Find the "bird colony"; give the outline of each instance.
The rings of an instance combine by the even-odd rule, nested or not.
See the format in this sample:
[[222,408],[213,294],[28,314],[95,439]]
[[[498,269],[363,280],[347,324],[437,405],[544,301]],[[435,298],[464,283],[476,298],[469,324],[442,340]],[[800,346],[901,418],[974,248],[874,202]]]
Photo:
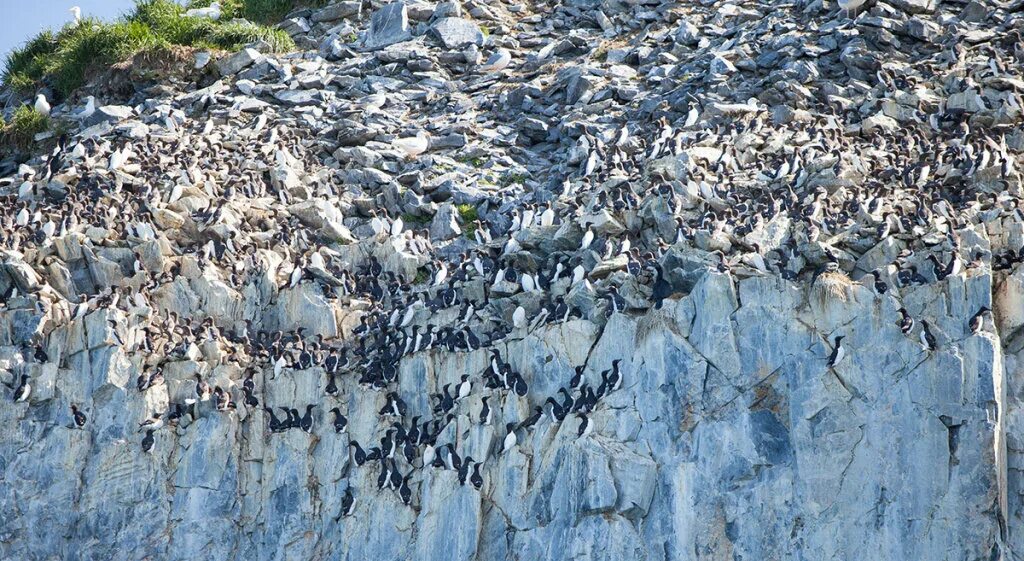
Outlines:
[[1,163],[0,380],[9,388],[0,412],[0,558],[9,559],[893,559],[1009,559],[1024,552],[1018,359],[1024,314],[1024,217],[1019,207],[1024,136],[1024,13],[1020,2],[931,0],[773,2],[618,0],[379,3],[354,0],[294,12],[282,25],[305,51],[266,55],[258,44],[236,53],[196,53],[194,79],[136,84],[134,96],[117,98],[95,83],[74,100],[51,106],[43,92],[34,105],[75,125],[32,159]]

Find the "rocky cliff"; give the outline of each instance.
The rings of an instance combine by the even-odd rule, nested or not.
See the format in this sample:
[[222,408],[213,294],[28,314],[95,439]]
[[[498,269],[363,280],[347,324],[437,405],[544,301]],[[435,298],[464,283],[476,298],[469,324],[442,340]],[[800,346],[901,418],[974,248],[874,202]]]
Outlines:
[[71,99],[52,110],[73,126],[43,154],[4,160],[0,327],[0,379],[6,386],[0,419],[0,560],[242,559],[647,560],[734,559],[1015,559],[1024,546],[1021,430],[1024,222],[1020,209],[1022,15],[1019,4],[901,1],[860,5],[570,0],[553,3],[338,3],[294,12],[281,26],[310,51],[267,57],[257,44],[238,53],[180,53],[191,69],[165,81],[89,85],[97,109],[87,114]]

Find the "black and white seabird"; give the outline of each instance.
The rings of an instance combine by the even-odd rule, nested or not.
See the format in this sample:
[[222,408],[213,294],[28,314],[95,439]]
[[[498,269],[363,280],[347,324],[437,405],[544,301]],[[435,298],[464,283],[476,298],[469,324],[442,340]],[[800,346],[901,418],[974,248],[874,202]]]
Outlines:
[[989,308],[983,306],[969,321],[969,327],[972,333],[976,335],[980,333],[984,328],[985,316],[990,312]]
[[491,408],[488,403],[489,396],[484,396],[482,399],[482,406],[480,414],[480,423],[483,425],[488,426],[491,424],[493,413]]
[[335,429],[336,433],[343,433],[346,431],[348,422],[347,418],[343,415],[338,407],[336,407],[330,410],[334,415],[333,425]]
[[841,362],[845,355],[845,350],[843,347],[841,342],[844,336],[840,335],[835,338],[833,350],[828,360],[827,366],[832,369]]
[[580,420],[580,422],[577,433],[579,439],[587,436],[592,432],[593,428],[592,422],[589,419],[585,414],[578,414],[577,416]]
[[901,315],[900,328],[903,334],[909,334],[913,330],[915,323],[913,319],[909,314],[905,308],[900,308],[899,311]]
[[308,404],[305,413],[301,418],[298,425],[300,429],[307,433],[311,434],[313,426],[312,409],[314,408],[314,404]]
[[155,441],[154,435],[155,429],[147,429],[146,433],[143,439],[141,444],[143,452],[150,452],[154,445]]
[[75,404],[71,404],[71,408],[74,421],[76,426],[80,428],[84,427],[87,421],[87,417]]
[[921,343],[922,349],[927,352],[934,350],[936,347],[936,340],[931,331],[928,322],[924,320],[921,321],[922,329],[919,337]]
[[473,467],[473,472],[470,478],[471,484],[478,490],[480,490],[483,484],[483,479],[480,473],[481,462],[476,462]]
[[345,492],[342,499],[341,510],[342,517],[348,517],[354,512],[355,502],[351,487],[348,487]]
[[22,402],[27,401],[31,393],[31,385],[28,381],[30,376],[22,374],[19,385],[14,391],[13,398],[15,402]]
[[517,437],[515,433],[515,423],[511,422],[506,424],[506,429],[507,433],[503,441],[503,446],[502,453],[506,453],[516,446],[517,442]]

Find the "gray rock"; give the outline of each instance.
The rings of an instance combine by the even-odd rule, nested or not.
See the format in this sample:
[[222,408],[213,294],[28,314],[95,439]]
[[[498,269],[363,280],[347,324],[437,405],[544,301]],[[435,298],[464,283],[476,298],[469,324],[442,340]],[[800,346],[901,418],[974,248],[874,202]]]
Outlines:
[[350,1],[341,1],[330,4],[314,12],[309,18],[314,22],[332,22],[354,16],[358,18],[361,13],[362,2],[354,0]]
[[484,42],[484,35],[476,24],[468,20],[457,17],[444,17],[435,22],[430,29],[431,33],[441,41],[447,48],[452,49],[462,47],[468,44],[482,46]]
[[392,2],[375,11],[371,17],[371,25],[363,41],[363,48],[370,50],[377,50],[393,44],[405,41],[412,37],[409,28],[407,10],[404,2]]
[[262,58],[260,52],[252,48],[245,48],[240,51],[218,60],[216,64],[219,72],[222,76],[226,76],[235,74]]
[[134,111],[131,107],[118,105],[106,105],[97,108],[89,118],[84,121],[85,126],[92,126],[104,123],[117,123],[131,117]]

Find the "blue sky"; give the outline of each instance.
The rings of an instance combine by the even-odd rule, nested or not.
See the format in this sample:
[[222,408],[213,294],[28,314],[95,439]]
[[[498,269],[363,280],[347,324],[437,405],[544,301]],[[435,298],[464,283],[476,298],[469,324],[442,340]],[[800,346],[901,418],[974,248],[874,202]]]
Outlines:
[[76,5],[82,8],[83,16],[92,16],[107,20],[115,19],[130,9],[134,4],[134,0],[0,0],[0,62],[0,66],[4,65],[8,53],[42,30],[48,28],[57,29],[70,20],[69,8]]

